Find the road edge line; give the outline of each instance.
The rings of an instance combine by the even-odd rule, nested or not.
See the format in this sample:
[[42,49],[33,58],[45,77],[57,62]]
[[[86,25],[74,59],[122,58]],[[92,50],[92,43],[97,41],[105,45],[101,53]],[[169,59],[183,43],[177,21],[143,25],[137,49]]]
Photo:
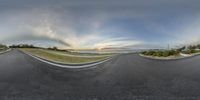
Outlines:
[[27,53],[23,51],[21,51],[27,55],[29,55],[29,56],[38,60],[44,63],[58,67],[66,68],[75,69],[89,68],[95,66],[99,65],[108,61],[114,58],[112,57],[107,59],[94,63],[90,64],[76,65],[72,65],[62,64],[58,64],[48,60],[38,57],[29,53]]

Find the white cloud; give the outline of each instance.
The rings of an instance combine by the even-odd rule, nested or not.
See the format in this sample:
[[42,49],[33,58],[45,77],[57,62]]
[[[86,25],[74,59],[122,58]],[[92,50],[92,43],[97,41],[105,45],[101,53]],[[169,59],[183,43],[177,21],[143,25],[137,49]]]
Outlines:
[[186,24],[182,25],[178,30],[177,28],[177,31],[171,33],[174,34],[175,38],[174,42],[175,42],[176,45],[190,45],[200,43],[200,27],[199,29],[200,23],[200,15],[198,15],[196,16],[191,18],[184,22]]
[[[83,33],[76,29],[76,25],[73,24],[80,24],[69,15],[68,19],[63,20],[62,18],[64,15],[49,11],[42,11],[38,12],[33,10],[34,11],[28,12],[30,11],[15,13],[10,13],[6,14],[6,16],[10,16],[9,18],[5,18],[3,22],[7,24],[3,27],[5,29],[0,31],[2,33],[6,33],[8,38],[2,37],[0,38],[9,39],[16,39],[18,36],[17,40],[21,40],[20,43],[22,42],[29,43],[35,41],[33,40],[38,41],[37,38],[41,40],[42,39],[46,41],[52,40],[59,43],[68,44],[66,45],[56,45],[61,47],[62,48],[74,48],[72,49],[89,48],[94,49],[94,48],[115,47],[122,47],[132,45],[140,44],[141,42],[139,41],[131,40],[125,36],[120,38],[111,36],[112,35],[107,35],[104,33],[102,33],[106,30],[102,30],[101,27],[105,20],[107,20],[105,16],[101,17],[91,17],[90,19],[86,19],[83,24],[84,25],[88,25],[86,33]],[[27,42],[28,40],[27,39],[23,39],[21,38],[26,38],[29,37],[29,42]],[[12,40],[6,40],[9,41],[14,41]],[[44,42],[44,46],[45,44],[46,42]],[[12,31],[15,30],[16,28],[16,31]],[[67,22],[62,22],[65,21]]]

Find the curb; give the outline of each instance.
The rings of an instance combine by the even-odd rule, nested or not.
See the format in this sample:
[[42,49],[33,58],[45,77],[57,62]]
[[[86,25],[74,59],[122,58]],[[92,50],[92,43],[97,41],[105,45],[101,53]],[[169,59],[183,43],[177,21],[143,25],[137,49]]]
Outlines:
[[142,54],[139,54],[139,56],[140,56],[147,59],[158,60],[167,61],[174,60],[178,60],[190,58],[200,55],[200,54],[193,55],[186,57],[172,58],[167,58],[165,59],[152,57],[150,56],[146,56]]
[[81,64],[64,64],[51,61],[48,60],[37,56],[31,54],[23,51],[21,51],[27,55],[29,55],[31,57],[36,59],[40,61],[48,64],[51,65],[58,67],[66,68],[75,69],[88,68],[99,65],[108,61],[112,59],[113,57],[108,58],[103,60],[94,62]]

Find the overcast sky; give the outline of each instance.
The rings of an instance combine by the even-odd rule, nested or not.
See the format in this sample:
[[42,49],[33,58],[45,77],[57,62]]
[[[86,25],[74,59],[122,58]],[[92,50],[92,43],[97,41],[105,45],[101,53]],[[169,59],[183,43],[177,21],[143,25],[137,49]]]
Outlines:
[[96,48],[100,49],[105,48],[130,48],[134,49],[155,48],[166,48],[169,43],[171,47],[175,47],[187,44],[195,44],[200,42],[200,1],[198,0],[0,0],[0,42],[6,44],[28,43],[41,46],[56,46],[60,48],[72,48],[76,49],[85,48]]

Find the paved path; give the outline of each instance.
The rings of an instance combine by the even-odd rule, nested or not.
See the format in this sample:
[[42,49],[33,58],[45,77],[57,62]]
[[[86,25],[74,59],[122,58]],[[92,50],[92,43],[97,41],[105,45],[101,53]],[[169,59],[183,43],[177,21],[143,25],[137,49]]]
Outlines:
[[152,60],[140,57],[136,54],[129,54],[118,56],[108,62],[94,67],[95,68],[75,70],[55,67],[39,61],[17,50],[13,50],[11,51],[0,55],[0,100],[180,100],[196,100],[200,99],[200,56],[198,56],[186,59],[166,61]]

